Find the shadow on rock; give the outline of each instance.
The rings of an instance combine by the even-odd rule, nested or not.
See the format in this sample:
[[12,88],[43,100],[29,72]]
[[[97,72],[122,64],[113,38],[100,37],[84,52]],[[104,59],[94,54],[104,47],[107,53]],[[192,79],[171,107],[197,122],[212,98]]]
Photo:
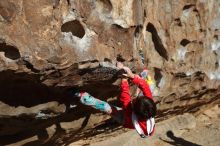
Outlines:
[[163,141],[172,145],[177,146],[202,146],[191,142],[179,137],[176,137],[172,131],[167,131],[167,137],[168,137],[174,141],[169,141],[161,139]]
[[108,138],[108,134],[121,129],[122,128],[119,124],[115,122],[111,119],[106,120],[102,122],[102,123],[95,127],[94,128],[84,129],[86,123],[88,119],[85,119],[82,125],[82,127],[77,130],[75,130],[63,133],[64,134],[57,133],[57,135],[54,135],[49,141],[44,144],[45,146],[56,145],[62,145],[67,146],[70,144],[75,142],[79,140],[86,139],[92,139],[92,138],[104,133],[102,136],[103,139],[106,135],[106,138]]

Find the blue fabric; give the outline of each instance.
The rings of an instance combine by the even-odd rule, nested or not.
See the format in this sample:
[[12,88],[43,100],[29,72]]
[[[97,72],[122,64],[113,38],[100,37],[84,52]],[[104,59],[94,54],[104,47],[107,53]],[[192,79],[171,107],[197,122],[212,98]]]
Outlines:
[[111,108],[111,107],[108,103],[95,98],[87,93],[86,92],[81,96],[80,100],[82,104],[87,105],[99,110],[104,112],[109,113],[112,111]]

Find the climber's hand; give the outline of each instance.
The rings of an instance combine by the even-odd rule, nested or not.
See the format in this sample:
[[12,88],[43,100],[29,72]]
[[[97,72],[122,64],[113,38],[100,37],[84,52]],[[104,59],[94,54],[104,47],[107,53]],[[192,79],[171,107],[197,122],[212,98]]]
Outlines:
[[116,66],[118,69],[119,70],[123,69],[123,65],[124,66],[122,62],[118,62],[117,61]]
[[129,78],[133,79],[135,74],[133,74],[131,70],[129,70],[131,69],[125,66],[123,66],[123,68],[126,73],[123,74],[123,76],[125,76]]
[[130,68],[127,67],[122,64],[124,63],[119,62],[118,61],[116,65],[119,70],[124,77],[129,78],[134,78],[134,75],[130,69]]

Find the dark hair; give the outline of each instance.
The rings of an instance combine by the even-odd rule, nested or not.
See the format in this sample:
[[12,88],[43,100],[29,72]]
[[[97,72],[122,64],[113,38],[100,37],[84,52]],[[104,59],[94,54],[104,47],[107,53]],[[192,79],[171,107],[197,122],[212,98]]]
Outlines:
[[134,111],[138,118],[141,119],[148,119],[152,117],[155,117],[157,108],[156,109],[156,105],[154,101],[150,98],[143,96],[139,97],[137,97],[134,102],[134,106],[133,104]]

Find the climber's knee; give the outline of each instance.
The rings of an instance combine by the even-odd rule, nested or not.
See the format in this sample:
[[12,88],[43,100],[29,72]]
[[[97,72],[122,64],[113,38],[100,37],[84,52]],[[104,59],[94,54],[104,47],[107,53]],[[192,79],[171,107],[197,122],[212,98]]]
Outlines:
[[90,95],[86,92],[82,93],[79,94],[81,94],[80,97],[80,101],[82,104],[89,105],[95,105],[95,98]]
[[96,109],[100,109],[99,110],[104,112],[110,114],[112,113],[112,109],[110,105],[106,102],[105,101],[97,100],[95,106]]

